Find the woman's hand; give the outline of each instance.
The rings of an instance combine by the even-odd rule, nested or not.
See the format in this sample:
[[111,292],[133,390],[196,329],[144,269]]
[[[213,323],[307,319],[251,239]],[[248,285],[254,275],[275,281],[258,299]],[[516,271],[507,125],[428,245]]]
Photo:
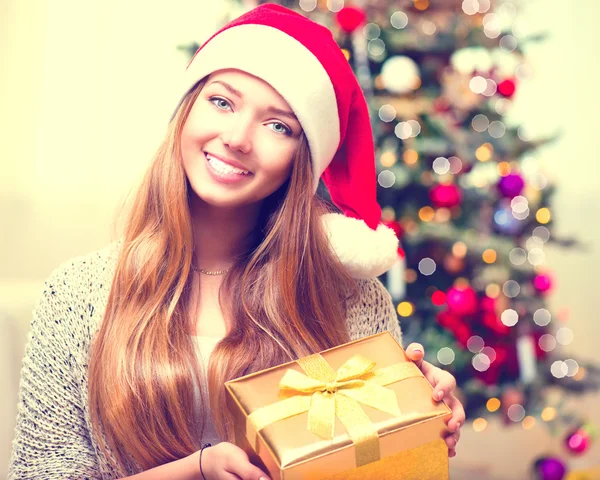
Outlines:
[[231,443],[226,442],[222,442],[210,447],[203,449],[201,460],[202,472],[207,480],[270,480],[268,476],[259,468],[252,464],[249,460],[248,456],[242,449]]
[[417,343],[411,343],[406,350],[407,356],[420,368],[427,380],[434,386],[433,395],[434,401],[439,401],[444,400],[452,412],[452,416],[447,423],[448,430],[443,433],[443,436],[449,449],[449,456],[452,457],[456,455],[456,446],[460,438],[460,428],[465,422],[465,414],[464,409],[461,403],[454,394],[456,387],[456,381],[453,375],[423,360],[424,354],[424,350],[423,346]]

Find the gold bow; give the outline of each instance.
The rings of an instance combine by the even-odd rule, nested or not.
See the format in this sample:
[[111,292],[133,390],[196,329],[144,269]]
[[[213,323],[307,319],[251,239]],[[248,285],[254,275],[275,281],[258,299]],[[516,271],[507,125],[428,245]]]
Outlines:
[[256,410],[249,415],[248,419],[257,432],[268,425],[301,413],[308,412],[308,429],[323,438],[332,440],[336,416],[340,419],[355,446],[356,466],[361,466],[380,459],[379,441],[377,430],[358,402],[362,403],[395,416],[401,416],[395,392],[383,386],[408,378],[422,375],[417,366],[411,362],[399,363],[373,371],[376,363],[360,355],[355,355],[348,360],[335,372],[320,354],[316,354],[296,360],[307,375],[291,369],[287,370],[279,384],[280,392],[288,398]]

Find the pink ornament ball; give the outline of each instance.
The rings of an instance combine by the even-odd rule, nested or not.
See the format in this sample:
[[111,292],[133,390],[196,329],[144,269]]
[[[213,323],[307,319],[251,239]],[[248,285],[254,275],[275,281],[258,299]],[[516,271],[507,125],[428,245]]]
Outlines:
[[478,306],[478,301],[476,292],[470,287],[451,287],[446,294],[446,301],[449,311],[455,314],[462,316],[474,314],[477,310]]
[[453,184],[447,185],[439,184],[431,188],[429,195],[430,199],[435,207],[440,208],[444,207],[447,208],[451,208],[460,204],[462,200],[462,192],[459,187]]
[[551,277],[547,274],[539,274],[534,278],[533,283],[536,290],[541,293],[546,293],[550,291],[552,287],[552,281]]

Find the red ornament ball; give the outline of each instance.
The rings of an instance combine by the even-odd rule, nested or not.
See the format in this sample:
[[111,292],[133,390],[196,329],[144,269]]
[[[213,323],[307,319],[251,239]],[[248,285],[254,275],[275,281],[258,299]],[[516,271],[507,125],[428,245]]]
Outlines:
[[565,446],[569,452],[575,455],[580,455],[586,452],[589,448],[591,444],[591,439],[587,431],[583,429],[579,428],[569,433],[565,439]]
[[512,79],[506,79],[501,82],[497,85],[497,89],[499,93],[505,97],[510,98],[513,96],[516,90],[516,80],[511,78]]
[[439,290],[435,292],[434,292],[432,296],[432,303],[437,306],[440,306],[446,303],[446,294]]
[[348,33],[351,33],[357,29],[361,25],[366,21],[366,16],[365,11],[357,7],[352,6],[348,6],[343,8],[336,13],[336,20],[341,29]]
[[476,312],[478,306],[477,293],[470,287],[467,286],[463,287],[453,287],[448,290],[446,296],[446,301],[449,311],[460,316],[470,315]]
[[552,278],[547,274],[538,274],[533,281],[534,286],[537,291],[541,293],[547,293],[551,290],[553,285]]
[[440,208],[444,207],[447,208],[451,208],[460,204],[462,200],[462,192],[459,187],[453,184],[447,185],[439,184],[432,187],[429,193],[430,199],[435,207]]

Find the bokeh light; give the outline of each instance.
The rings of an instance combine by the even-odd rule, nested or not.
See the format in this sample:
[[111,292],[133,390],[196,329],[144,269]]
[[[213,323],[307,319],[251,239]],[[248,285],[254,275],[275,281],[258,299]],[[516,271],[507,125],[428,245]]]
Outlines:
[[557,412],[555,408],[553,407],[548,406],[543,409],[541,413],[541,417],[545,422],[549,422],[554,420],[557,416]]
[[518,314],[515,310],[511,309],[506,309],[501,315],[501,322],[505,325],[509,327],[516,325],[519,319],[519,315]]
[[564,362],[567,367],[567,373],[566,375],[570,377],[574,377],[578,372],[579,370],[579,366],[577,361],[573,359],[566,359]]
[[482,94],[485,90],[487,87],[487,82],[485,78],[481,76],[477,75],[470,80],[469,85],[469,86],[472,91],[473,92],[477,94]]
[[513,249],[512,249],[510,253],[509,254],[509,258],[511,262],[515,265],[522,265],[526,262],[527,258],[527,252],[523,249],[518,247]]
[[433,208],[429,206],[425,206],[420,209],[418,214],[421,221],[428,222],[432,221],[434,217],[435,213],[435,212]]
[[550,220],[551,218],[551,214],[549,209],[547,208],[540,208],[536,213],[536,219],[539,223],[543,224],[547,224]]
[[397,112],[396,110],[392,105],[386,104],[381,107],[380,108],[378,113],[381,120],[385,122],[390,122],[392,121],[396,118]]
[[519,283],[514,280],[509,280],[504,283],[504,284],[502,289],[504,294],[509,298],[514,298],[518,296],[521,290]]
[[562,378],[566,376],[568,372],[568,367],[567,365],[564,361],[558,360],[552,363],[550,370],[552,375],[557,378]]
[[562,345],[568,345],[573,341],[574,335],[573,331],[570,328],[566,327],[562,327],[557,330],[556,334],[556,338],[558,342]]
[[528,256],[528,260],[531,264],[535,266],[540,265],[545,262],[545,254],[543,250],[539,248],[534,248],[529,251]]
[[396,178],[393,172],[389,170],[383,170],[378,176],[378,183],[384,188],[389,188],[393,186],[396,180]]
[[482,257],[483,261],[488,264],[491,264],[495,262],[497,258],[497,252],[492,249],[488,249],[483,252]]
[[493,148],[491,144],[487,143],[486,143],[477,148],[477,149],[475,153],[476,157],[479,161],[484,162],[488,161],[492,158],[493,152]]
[[523,429],[528,430],[532,429],[535,425],[536,421],[534,417],[532,416],[527,416],[522,420],[522,425]]
[[484,345],[484,341],[481,336],[474,335],[476,336],[471,336],[467,341],[467,348],[473,353],[479,353],[483,348],[485,344]]
[[549,324],[551,320],[551,315],[549,311],[545,309],[541,308],[542,309],[539,309],[534,312],[533,319],[536,324],[540,326],[545,326]]
[[317,0],[300,0],[299,3],[300,8],[305,11],[309,12],[315,9],[317,5]]
[[452,253],[456,256],[460,258],[466,257],[465,256],[467,252],[467,247],[465,243],[459,241],[454,244],[452,248]]
[[405,301],[400,303],[397,307],[397,311],[400,316],[405,317],[409,317],[414,312],[414,308],[412,304],[409,302]]
[[437,356],[438,362],[443,365],[450,365],[455,359],[455,354],[453,350],[451,348],[447,347],[443,347],[438,351]]
[[494,138],[500,138],[504,135],[506,131],[506,127],[503,122],[497,120],[491,122],[488,128],[488,133]]
[[543,351],[548,352],[553,351],[556,346],[556,341],[555,337],[550,334],[544,334],[539,338],[538,343],[539,346]]
[[472,427],[473,426],[474,431],[479,433],[482,432],[486,429],[487,425],[487,420],[483,418],[478,418],[473,421]]
[[478,132],[482,133],[482,132],[486,131],[490,123],[488,117],[482,114],[477,114],[479,115],[474,116],[471,123],[473,129]]
[[404,162],[408,165],[413,165],[417,163],[419,156],[417,151],[410,149],[409,149],[404,152],[403,157]]
[[508,408],[507,413],[508,418],[514,422],[518,422],[522,421],[525,416],[525,410],[523,406],[517,403],[512,405]]
[[388,168],[393,166],[397,161],[397,157],[395,152],[391,151],[386,151],[381,154],[380,161],[381,165]]
[[432,275],[436,270],[436,264],[434,260],[430,258],[426,257],[427,258],[423,258],[419,263],[419,267],[418,265],[419,270],[423,275],[428,276]]
[[481,372],[487,371],[489,369],[491,362],[488,356],[482,353],[478,353],[473,357],[472,362],[473,367],[478,371]]
[[327,0],[327,7],[330,11],[335,13],[336,12],[340,11],[344,6],[344,0]]
[[392,14],[390,20],[392,26],[397,29],[401,29],[405,28],[408,24],[408,17],[405,13],[401,11],[397,11]]
[[444,157],[437,157],[433,162],[432,167],[434,171],[438,174],[442,175],[448,173],[450,169],[450,163],[448,159]]
[[373,40],[379,38],[381,31],[380,27],[377,24],[373,23],[369,23],[363,27],[363,34],[365,38],[369,40]]
[[381,39],[377,38],[368,42],[367,49],[370,55],[375,58],[382,56],[385,52],[385,44]]
[[501,404],[500,400],[497,398],[493,397],[487,400],[486,407],[490,412],[494,412],[496,411],[500,408]]

